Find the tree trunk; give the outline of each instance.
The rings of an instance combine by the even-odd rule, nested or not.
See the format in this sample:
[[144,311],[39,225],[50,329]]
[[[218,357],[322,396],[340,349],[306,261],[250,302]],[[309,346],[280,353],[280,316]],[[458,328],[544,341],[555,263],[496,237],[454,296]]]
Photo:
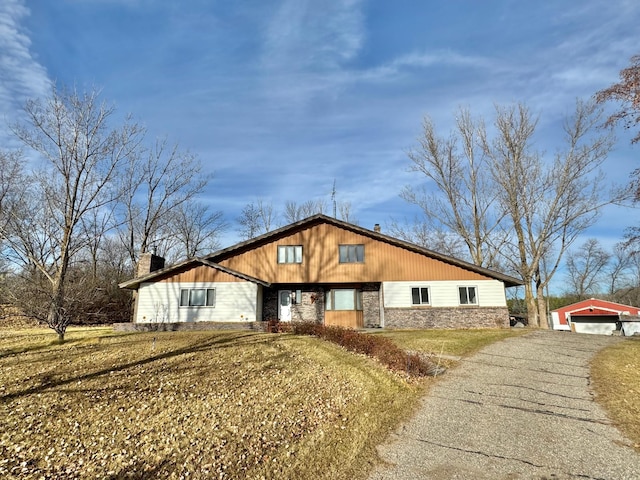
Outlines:
[[54,330],[58,335],[58,340],[63,343],[64,337],[66,330],[66,319],[61,314],[63,298],[62,292],[54,292],[53,298],[49,307],[47,322],[50,328]]
[[544,294],[544,289],[541,284],[537,284],[536,288],[537,290],[537,304],[539,315],[539,327],[543,329],[549,329],[548,316],[547,311],[546,300]]
[[538,312],[536,300],[534,296],[531,281],[524,279],[525,286],[525,302],[527,310],[528,325],[531,327],[539,327]]
[[67,320],[62,313],[63,312],[65,297],[65,283],[66,273],[68,266],[68,261],[67,248],[69,235],[65,234],[63,245],[63,252],[60,260],[61,266],[52,284],[52,291],[51,302],[49,308],[47,320],[48,325],[58,334],[58,338],[60,342],[64,342],[64,337],[67,325]]

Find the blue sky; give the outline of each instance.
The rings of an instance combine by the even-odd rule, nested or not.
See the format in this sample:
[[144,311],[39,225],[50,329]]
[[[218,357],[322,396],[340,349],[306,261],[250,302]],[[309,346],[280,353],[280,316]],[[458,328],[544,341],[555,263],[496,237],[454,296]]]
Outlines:
[[[571,111],[577,97],[586,98],[617,80],[618,73],[640,49],[640,3],[635,0],[565,0],[538,2],[515,0],[418,1],[350,0],[258,0],[238,1],[188,0],[3,0],[0,4],[0,141],[10,147],[6,125],[16,119],[24,99],[46,94],[51,81],[84,89],[101,88],[103,99],[113,103],[121,116],[130,113],[147,127],[151,137],[165,136],[196,154],[214,177],[202,198],[233,223],[244,205],[260,198],[282,209],[286,200],[328,199],[335,178],[338,200],[351,202],[356,219],[365,227],[418,213],[398,197],[402,187],[422,180],[409,172],[406,151],[416,144],[424,115],[429,115],[444,134],[450,129],[453,113],[460,106],[469,107],[475,115],[491,117],[494,103],[526,102],[540,118],[536,145],[553,153],[563,115]],[[623,229],[638,218],[637,212],[611,207],[586,236],[600,237],[607,246],[620,239]],[[628,137],[622,136],[607,165],[612,180],[623,181],[638,165],[638,148],[628,147]],[[234,224],[222,241],[226,245],[238,240]]]

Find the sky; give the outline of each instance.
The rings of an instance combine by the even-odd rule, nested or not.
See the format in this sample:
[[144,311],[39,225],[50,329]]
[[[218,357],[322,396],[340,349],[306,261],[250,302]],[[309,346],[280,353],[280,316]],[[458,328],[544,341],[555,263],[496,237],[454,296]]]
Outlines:
[[[231,227],[222,240],[223,247],[239,240],[235,222],[245,204],[261,199],[282,211],[285,201],[330,200],[334,180],[337,201],[351,203],[353,214],[363,228],[388,223],[392,219],[412,218],[419,212],[398,196],[404,185],[418,185],[424,180],[408,170],[407,151],[416,146],[424,116],[430,116],[439,132],[447,136],[458,107],[469,108],[473,115],[491,119],[495,104],[526,103],[539,118],[536,146],[550,153],[556,151],[563,118],[574,108],[576,97],[585,99],[615,82],[632,55],[640,53],[640,3],[636,0],[561,0],[540,2],[513,0],[386,1],[382,0],[183,0],[1,0],[0,5],[0,143],[10,149],[13,145],[7,126],[18,118],[26,99],[47,95],[53,82],[83,90],[100,89],[104,100],[114,105],[121,117],[130,114],[147,128],[150,137],[166,138],[195,154],[213,177],[200,200],[223,212]],[[625,227],[637,222],[639,211],[610,206],[584,237],[596,237],[609,247],[621,238]],[[612,182],[624,182],[637,166],[640,147],[629,147],[629,134],[622,133],[605,167]]]

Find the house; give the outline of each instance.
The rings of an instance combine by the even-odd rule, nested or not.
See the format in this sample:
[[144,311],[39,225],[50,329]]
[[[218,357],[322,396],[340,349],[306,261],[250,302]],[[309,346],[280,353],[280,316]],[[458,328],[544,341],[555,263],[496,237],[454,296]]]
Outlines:
[[551,311],[553,329],[558,330],[565,330],[580,333],[601,334],[610,335],[617,332],[626,335],[632,335],[636,332],[640,333],[640,309],[631,306],[603,300],[591,298]]
[[387,328],[452,328],[509,327],[505,288],[522,284],[516,278],[459,260],[380,233],[378,226],[371,230],[318,214],[203,257],[192,258],[167,268],[148,268],[159,259],[148,258],[140,264],[145,271],[119,286],[137,291],[133,322],[254,322],[273,319],[284,321],[306,321],[353,328],[376,326]]

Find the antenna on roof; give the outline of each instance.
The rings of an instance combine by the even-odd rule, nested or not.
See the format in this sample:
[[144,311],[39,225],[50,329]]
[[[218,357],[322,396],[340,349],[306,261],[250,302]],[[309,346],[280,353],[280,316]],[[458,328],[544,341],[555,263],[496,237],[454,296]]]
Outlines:
[[334,177],[334,180],[331,195],[333,207],[333,217],[337,219],[337,206],[335,197],[336,195],[336,180]]

